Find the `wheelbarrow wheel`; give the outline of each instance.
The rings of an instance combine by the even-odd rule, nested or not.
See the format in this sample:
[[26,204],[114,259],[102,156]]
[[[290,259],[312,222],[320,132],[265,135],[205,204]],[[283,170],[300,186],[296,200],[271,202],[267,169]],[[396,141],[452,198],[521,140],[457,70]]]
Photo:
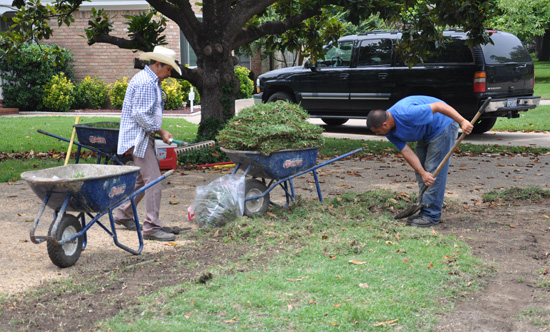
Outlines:
[[[268,210],[270,199],[269,192],[263,196],[259,198],[252,200],[245,200],[244,209],[244,214],[249,217],[253,217],[257,215],[265,214]],[[245,183],[245,198],[261,195],[267,191],[267,187],[261,182],[257,180],[253,179],[248,179]]]
[[[72,241],[68,242],[61,246],[55,244],[52,240],[48,240],[47,243],[48,254],[52,262],[59,267],[63,268],[72,266],[76,263],[80,256],[83,245],[83,237],[78,237]],[[82,230],[82,227],[77,217],[69,214],[64,214],[54,237],[58,242],[73,236]],[[53,221],[48,232],[50,235],[54,224]]]

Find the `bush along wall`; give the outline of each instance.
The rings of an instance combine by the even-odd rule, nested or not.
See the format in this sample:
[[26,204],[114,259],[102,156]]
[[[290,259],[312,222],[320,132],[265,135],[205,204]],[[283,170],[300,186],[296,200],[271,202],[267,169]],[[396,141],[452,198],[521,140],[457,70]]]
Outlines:
[[62,57],[55,62],[47,59],[46,55],[53,49],[59,49],[58,45],[50,45],[46,44],[38,45],[33,43],[31,44],[25,44],[20,50],[21,56],[20,61],[13,61],[9,62],[0,57],[0,76],[2,79],[2,83],[4,106],[18,108],[22,111],[42,111],[46,109],[43,103],[43,86],[51,80],[52,76],[63,72],[68,79],[75,77],[72,62],[73,55],[66,49],[62,48]]
[[99,109],[103,107],[106,103],[108,98],[108,92],[109,88],[107,84],[103,81],[98,79],[97,76],[93,77],[88,76],[79,83],[75,85],[74,94],[74,102],[71,108],[76,109],[88,108]]

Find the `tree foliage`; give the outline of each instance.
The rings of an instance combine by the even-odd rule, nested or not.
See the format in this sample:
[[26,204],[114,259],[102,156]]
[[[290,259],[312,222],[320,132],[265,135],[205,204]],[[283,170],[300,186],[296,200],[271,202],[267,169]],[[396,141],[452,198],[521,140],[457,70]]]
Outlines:
[[[237,97],[239,82],[234,76],[233,67],[238,63],[232,52],[263,37],[273,36],[273,45],[278,43],[277,37],[292,41],[288,50],[300,50],[303,54],[314,57],[320,53],[323,38],[335,39],[342,25],[328,16],[326,8],[336,8],[342,12],[341,16],[344,21],[357,24],[375,14],[382,20],[390,22],[401,22],[405,30],[405,37],[400,49],[412,61],[418,61],[440,38],[442,27],[448,26],[461,27],[470,33],[472,45],[488,42],[488,37],[484,32],[484,24],[493,13],[493,9],[488,0],[441,1],[437,0],[218,0],[205,0],[202,4],[201,20],[194,14],[190,0],[146,0],[155,10],[177,24],[197,56],[197,68],[187,68],[182,65],[183,77],[199,89],[203,109],[201,122],[210,117],[218,118],[222,124],[234,113],[234,105],[226,102]],[[0,47],[4,57],[17,58],[17,46],[26,41],[48,39],[53,31],[49,22],[54,17],[58,24],[70,25],[73,21],[72,13],[82,4],[83,0],[56,0],[45,6],[38,0],[16,0],[13,5],[20,9],[9,32],[2,34]],[[162,22],[147,15],[140,18],[129,17],[129,35],[126,39],[109,35],[114,30],[112,21],[104,11],[96,10],[86,32],[88,43],[110,43],[126,49],[150,51],[153,45],[163,43],[158,35],[163,29]],[[308,48],[302,48],[295,40],[308,39]],[[331,22],[327,26],[320,22]]]

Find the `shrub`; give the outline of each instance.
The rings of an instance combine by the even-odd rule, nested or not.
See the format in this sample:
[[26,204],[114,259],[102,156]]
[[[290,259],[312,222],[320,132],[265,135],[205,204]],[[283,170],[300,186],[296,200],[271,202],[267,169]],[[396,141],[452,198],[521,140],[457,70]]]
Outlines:
[[245,67],[240,66],[236,66],[234,70],[236,76],[240,81],[240,90],[237,96],[237,99],[247,99],[253,97],[254,83],[250,78],[250,70]]
[[72,55],[67,49],[61,48],[62,54],[61,58],[56,58],[56,60],[48,60],[46,55],[51,53],[53,49],[61,49],[56,45],[52,45],[44,44],[40,45],[33,43],[24,45],[19,49],[20,55],[20,61],[13,61],[9,62],[0,56],[0,76],[2,79],[2,84],[4,103],[5,107],[14,107],[18,108],[22,111],[44,111],[43,96],[44,91],[43,86],[50,81],[53,75],[63,72],[68,79],[73,79]]
[[188,105],[190,104],[189,95],[192,86],[194,91],[195,97],[193,102],[195,106],[196,105],[200,104],[200,96],[197,88],[192,85],[191,83],[186,80],[180,79],[178,79],[179,82],[181,86],[181,88],[183,95],[184,100]]
[[76,84],[74,96],[75,98],[75,103],[73,104],[73,108],[86,108],[90,107],[94,109],[100,109],[104,105],[107,100],[108,96],[108,87],[103,80],[99,80],[96,75],[93,79],[92,77],[88,76],[77,85]]
[[44,105],[48,110],[56,112],[65,112],[70,110],[70,108],[74,101],[73,96],[74,85],[64,74],[63,72],[58,75],[54,75],[48,83],[44,85],[43,102]]
[[116,79],[115,83],[108,85],[108,95],[112,106],[116,109],[122,109],[123,104],[125,96],[126,90],[128,86],[127,78],[123,77],[122,81]]
[[322,127],[307,122],[309,115],[301,106],[286,102],[274,102],[276,103],[257,104],[241,110],[238,115],[231,119],[220,132],[217,140],[220,146],[228,149],[250,151],[259,151],[266,155],[282,149],[299,149],[311,147],[318,147],[324,145],[323,131]]
[[180,108],[183,104],[184,100],[184,96],[181,85],[177,79],[171,78],[164,79],[161,84],[163,90],[166,94],[166,98],[164,108],[171,110]]

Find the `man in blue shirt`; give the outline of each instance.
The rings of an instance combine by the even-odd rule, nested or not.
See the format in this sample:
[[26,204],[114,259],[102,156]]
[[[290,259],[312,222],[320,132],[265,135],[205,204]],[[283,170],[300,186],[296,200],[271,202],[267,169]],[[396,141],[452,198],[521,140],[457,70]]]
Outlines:
[[[422,227],[428,227],[438,223],[441,216],[447,176],[450,158],[435,179],[432,174],[436,169],[455,143],[459,123],[464,133],[470,134],[473,128],[472,124],[458,113],[455,109],[437,98],[425,96],[410,96],[401,100],[387,110],[374,110],[369,113],[367,119],[367,127],[377,135],[385,135],[396,147],[402,154],[411,167],[415,170],[420,190],[425,186],[430,186],[423,195],[422,200],[425,204],[418,214],[408,218],[408,225]],[[408,142],[417,142],[416,153],[406,144]]]
[[[175,61],[176,55],[174,51],[157,45],[152,52],[143,53],[139,58],[143,60],[149,60],[149,64],[132,78],[127,88],[122,110],[118,145],[117,154],[122,155],[131,152],[135,165],[141,167],[136,183],[136,190],[161,176],[155,149],[155,135],[159,135],[165,143],[170,144],[171,133],[161,128],[164,104],[162,96],[161,82],[170,75],[173,68],[181,75],[181,69]],[[161,184],[158,183],[134,198],[137,205],[144,196],[146,201],[146,214],[143,224],[143,234],[145,239],[164,241],[171,241],[175,240],[175,235],[162,230],[162,224],[159,219],[159,215],[161,200]],[[120,206],[115,212],[114,217],[116,223],[122,225],[131,230],[137,230],[132,205],[129,201]]]

